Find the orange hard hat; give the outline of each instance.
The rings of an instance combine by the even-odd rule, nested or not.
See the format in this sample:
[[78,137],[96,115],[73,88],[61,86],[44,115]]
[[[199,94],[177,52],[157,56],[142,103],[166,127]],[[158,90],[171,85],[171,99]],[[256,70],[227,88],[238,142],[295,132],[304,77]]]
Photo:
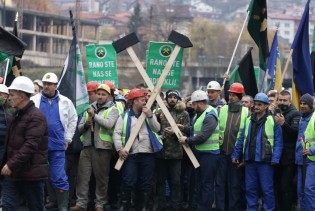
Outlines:
[[96,81],[91,81],[86,84],[87,88],[88,93],[89,92],[96,91],[99,85]]
[[114,90],[115,92],[116,89],[114,84],[110,81],[104,81],[103,84],[105,84],[109,86],[110,90]]
[[145,96],[144,92],[140,89],[139,89],[135,88],[137,89],[133,89],[129,92],[128,96],[128,100],[131,100],[139,97],[143,97]]
[[233,83],[230,87],[228,91],[229,92],[231,93],[242,94],[244,93],[244,88],[242,84],[240,83]]

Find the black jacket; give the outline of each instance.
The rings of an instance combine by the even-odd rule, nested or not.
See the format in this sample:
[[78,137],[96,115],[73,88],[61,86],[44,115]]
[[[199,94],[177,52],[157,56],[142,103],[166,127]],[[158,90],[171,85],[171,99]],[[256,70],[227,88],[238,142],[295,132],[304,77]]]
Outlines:
[[300,114],[295,107],[291,104],[288,110],[284,111],[283,114],[285,118],[285,123],[280,127],[282,127],[283,141],[283,150],[282,155],[280,160],[280,164],[283,165],[294,164],[295,162],[295,150],[298,133],[299,126],[299,122],[301,117]]

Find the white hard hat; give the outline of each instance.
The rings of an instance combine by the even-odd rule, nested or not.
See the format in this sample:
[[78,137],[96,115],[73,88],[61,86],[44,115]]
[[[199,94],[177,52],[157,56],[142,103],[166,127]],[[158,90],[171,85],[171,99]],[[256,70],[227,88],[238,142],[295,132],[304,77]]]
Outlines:
[[2,84],[0,84],[0,92],[2,93],[9,94],[8,87],[6,85]]
[[43,76],[42,81],[42,82],[57,83],[58,83],[58,78],[56,74],[49,72],[51,73],[47,73]]
[[41,80],[37,79],[33,81],[33,83],[38,85],[39,87],[43,88],[43,84]]
[[33,83],[32,80],[27,77],[23,76],[20,76],[15,78],[8,89],[11,90],[16,90],[21,91],[32,94],[34,93],[35,88]]
[[119,95],[119,91],[120,90],[116,89],[115,88],[114,95]]
[[208,98],[207,94],[203,91],[201,90],[197,90],[193,92],[191,96],[191,101],[193,102],[207,100]]
[[215,90],[220,91],[221,89],[221,88],[220,84],[216,81],[210,81],[207,86],[207,90]]

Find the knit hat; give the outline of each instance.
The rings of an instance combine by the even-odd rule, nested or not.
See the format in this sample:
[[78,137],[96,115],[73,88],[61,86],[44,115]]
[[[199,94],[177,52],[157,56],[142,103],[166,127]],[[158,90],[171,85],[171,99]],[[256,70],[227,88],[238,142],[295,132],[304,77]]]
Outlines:
[[303,102],[307,104],[312,110],[313,106],[313,102],[314,98],[308,93],[304,94],[300,99],[300,102]]
[[176,90],[168,90],[166,93],[166,98],[170,97],[170,95],[175,95],[175,96],[177,99],[181,100],[181,97],[178,91]]

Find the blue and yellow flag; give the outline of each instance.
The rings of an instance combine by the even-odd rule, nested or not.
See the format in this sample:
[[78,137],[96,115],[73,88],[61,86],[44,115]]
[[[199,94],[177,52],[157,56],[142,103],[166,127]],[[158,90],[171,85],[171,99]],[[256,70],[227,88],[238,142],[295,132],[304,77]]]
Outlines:
[[299,100],[301,95],[308,93],[313,96],[314,94],[314,90],[312,76],[312,69],[310,56],[309,39],[309,6],[310,0],[308,0],[306,4],[304,12],[296,34],[291,48],[293,51],[292,57],[293,69],[292,95],[292,103],[299,109]]
[[280,53],[278,45],[278,41],[277,32],[276,32],[273,40],[270,52],[270,56],[269,56],[267,65],[268,71],[268,73],[272,80],[271,81],[269,88],[271,90],[276,89],[279,91],[281,91],[281,70]]

